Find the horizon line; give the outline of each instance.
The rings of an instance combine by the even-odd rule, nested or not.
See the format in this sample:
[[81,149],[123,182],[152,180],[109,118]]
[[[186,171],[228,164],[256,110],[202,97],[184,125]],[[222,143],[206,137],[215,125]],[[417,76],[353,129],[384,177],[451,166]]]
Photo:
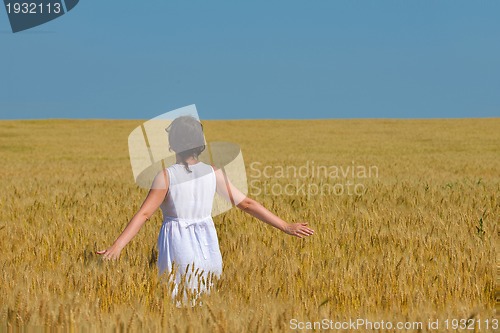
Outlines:
[[[500,118],[500,114],[499,116],[489,116],[467,117],[434,117],[430,118],[424,117],[420,118],[402,117],[368,117],[364,118],[358,117],[348,118],[344,117],[340,118],[244,118],[240,119],[228,118],[223,118],[201,119],[201,121],[310,121],[333,120],[455,120],[478,119],[495,119]],[[56,117],[52,118],[0,118],[0,121],[148,121],[148,118],[65,118]]]

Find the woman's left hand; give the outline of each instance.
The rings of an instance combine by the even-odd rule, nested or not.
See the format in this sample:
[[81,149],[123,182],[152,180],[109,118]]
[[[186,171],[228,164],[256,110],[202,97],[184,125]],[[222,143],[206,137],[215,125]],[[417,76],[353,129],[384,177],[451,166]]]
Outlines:
[[314,234],[314,230],[309,228],[307,225],[308,225],[307,221],[306,223],[291,223],[286,225],[283,231],[288,234],[296,237],[301,238],[313,235]]

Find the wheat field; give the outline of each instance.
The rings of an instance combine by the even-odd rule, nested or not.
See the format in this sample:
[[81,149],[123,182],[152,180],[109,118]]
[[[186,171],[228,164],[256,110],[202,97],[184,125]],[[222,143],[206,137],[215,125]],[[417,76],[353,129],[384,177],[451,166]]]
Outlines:
[[[138,209],[148,191],[134,184],[128,153],[127,136],[142,120],[33,120],[0,122],[0,254],[0,331],[51,329],[95,331],[188,332],[278,332],[309,331],[305,325],[326,319],[341,322],[363,318],[370,321],[423,322],[424,326],[398,330],[379,327],[370,331],[408,331],[437,332],[426,326],[429,321],[439,320],[439,331],[456,331],[444,326],[445,320],[469,319],[475,321],[475,330],[458,331],[492,332],[499,297],[497,243],[500,212],[500,118],[489,119],[420,120],[271,120],[203,121],[207,141],[231,141],[241,147],[249,179],[255,182],[249,195],[288,222],[307,221],[316,233],[307,239],[299,239],[284,234],[235,208],[214,218],[224,262],[223,276],[216,284],[217,291],[203,298],[203,306],[178,308],[170,301],[168,287],[156,276],[156,242],[162,218],[159,210],[125,248],[118,262],[103,261],[94,251],[104,249],[112,243]],[[317,166],[374,166],[378,173],[353,179],[363,190],[361,194],[289,193],[280,195],[256,191],[259,184],[271,184],[275,190],[294,183],[323,185],[347,181],[352,175],[337,179],[309,175],[301,178],[257,175],[266,166],[274,172],[281,166],[302,166],[313,162]],[[340,331],[368,331],[349,328]]]

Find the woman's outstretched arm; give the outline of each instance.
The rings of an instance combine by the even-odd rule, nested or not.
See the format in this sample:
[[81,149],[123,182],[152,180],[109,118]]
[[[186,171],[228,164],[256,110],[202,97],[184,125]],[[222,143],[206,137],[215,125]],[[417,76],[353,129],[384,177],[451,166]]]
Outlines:
[[266,223],[288,234],[301,238],[312,235],[315,232],[307,226],[308,222],[300,223],[288,223],[271,212],[255,200],[246,196],[235,187],[225,175],[220,168],[215,171],[217,183],[217,193],[224,197],[228,201],[233,203],[240,209]]
[[168,178],[168,174],[165,170],[159,173],[158,173],[153,182],[153,184],[146,198],[140,208],[138,212],[134,215],[118,238],[115,241],[112,246],[105,250],[96,251],[97,254],[101,254],[106,259],[116,259],[119,257],[122,250],[133,238],[137,234],[144,224],[155,212],[159,207],[164,199],[168,191],[169,180]]

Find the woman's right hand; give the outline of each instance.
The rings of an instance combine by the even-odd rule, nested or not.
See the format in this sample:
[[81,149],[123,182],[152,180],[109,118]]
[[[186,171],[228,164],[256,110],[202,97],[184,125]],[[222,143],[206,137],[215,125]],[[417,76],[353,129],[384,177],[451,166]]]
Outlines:
[[96,254],[103,255],[103,258],[107,260],[117,260],[119,257],[122,249],[114,245],[109,248],[105,250],[97,251],[96,250]]

